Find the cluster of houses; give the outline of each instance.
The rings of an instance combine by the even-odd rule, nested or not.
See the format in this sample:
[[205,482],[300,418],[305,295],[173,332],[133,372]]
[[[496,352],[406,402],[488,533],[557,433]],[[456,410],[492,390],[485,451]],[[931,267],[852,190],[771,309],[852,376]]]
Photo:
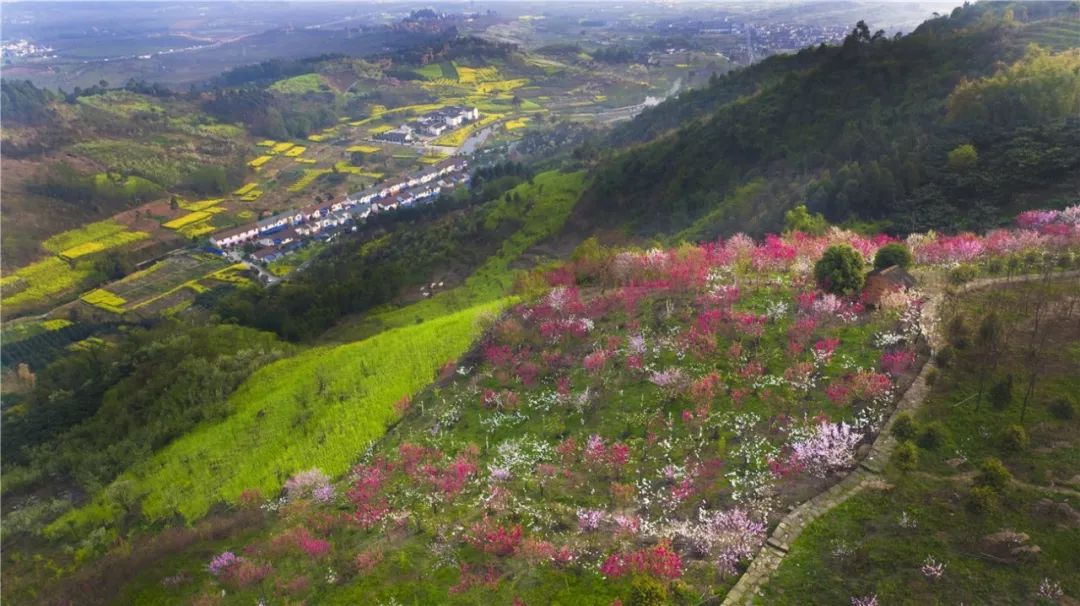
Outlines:
[[468,181],[467,162],[464,158],[451,158],[442,161],[421,172],[388,180],[362,191],[337,199],[311,204],[299,209],[279,213],[248,225],[215,233],[210,238],[210,245],[224,251],[253,242],[260,247],[249,255],[253,261],[269,262],[288,254],[303,246],[307,240],[316,238],[327,239],[335,232],[351,222],[362,220],[372,214],[431,200],[441,193]]
[[403,124],[392,130],[376,135],[374,139],[395,143],[404,144],[416,141],[426,141],[439,136],[443,133],[479,119],[480,114],[477,108],[468,108],[457,106],[450,106],[420,116],[410,122]]

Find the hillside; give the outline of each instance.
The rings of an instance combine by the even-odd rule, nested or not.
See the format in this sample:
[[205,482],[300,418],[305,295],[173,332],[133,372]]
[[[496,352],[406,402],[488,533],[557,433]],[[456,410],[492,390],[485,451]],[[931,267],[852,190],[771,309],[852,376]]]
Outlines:
[[[335,397],[317,398],[319,380],[329,394],[347,384],[308,369],[311,363],[330,373],[346,358],[387,382],[375,369],[399,356],[386,348],[428,352],[429,347],[410,340],[442,336],[436,325],[476,316],[473,312],[385,333],[368,341],[282,360],[254,375],[234,396],[244,402],[230,422],[195,432],[132,472],[130,494],[141,495],[141,516],[152,518],[177,508],[192,522],[206,512],[211,484],[249,520],[245,531],[159,551],[153,571],[130,570],[124,600],[133,603],[197,602],[226,589],[225,603],[245,603],[264,595],[342,604],[373,596],[382,601],[471,604],[484,600],[609,604],[617,598],[634,604],[643,591],[680,605],[725,595],[789,507],[840,481],[864,456],[892,415],[894,405],[925,361],[926,339],[942,330],[920,310],[934,308],[945,281],[1075,267],[1077,240],[1076,209],[1022,216],[1024,228],[958,236],[914,235],[903,242],[917,261],[912,270],[925,290],[893,291],[875,307],[820,291],[814,284],[812,265],[829,245],[848,244],[870,259],[889,237],[866,238],[836,229],[821,237],[795,232],[755,242],[742,235],[717,243],[662,250],[598,250],[542,274],[551,288],[500,315],[469,354],[440,369],[436,383],[396,409],[402,418],[369,448],[338,446],[347,414]],[[272,447],[280,422],[257,422],[259,410],[283,421],[303,410],[307,401],[313,422],[333,422],[323,441],[294,421],[288,447],[256,457],[239,454]],[[73,512],[45,531],[53,535],[75,520],[114,527],[123,503],[115,489],[96,505]],[[1061,573],[1074,557],[1056,550],[1036,562],[1028,577],[1051,576],[1070,591],[1077,590]],[[1071,377],[1038,382],[1033,393],[1038,403],[1057,397]],[[432,376],[449,350],[429,358],[417,378]],[[289,477],[252,462],[281,460],[296,473]],[[230,481],[210,484],[207,473],[225,473]],[[355,389],[374,389],[374,384],[344,380]],[[290,459],[318,443],[318,454]]]
[[[693,27],[725,39],[759,36],[723,22],[629,20],[477,14],[517,37],[531,31],[530,48],[427,29],[444,18],[432,10],[414,11],[394,26],[395,35],[421,32],[413,47],[360,57],[325,55],[240,66],[180,93],[137,81],[64,93],[4,79],[3,424],[2,600],[12,604],[273,604],[702,606],[706,604],[1068,603],[1080,594],[1076,463],[1077,274],[1080,270],[1080,44],[1070,41],[1079,17],[1059,3],[984,3],[965,6],[893,39],[860,24],[844,39],[708,77],[730,60],[665,31]],[[540,43],[570,27],[590,44]]]
[[[706,89],[691,92],[660,105],[614,133],[614,142],[649,141],[623,152],[617,149],[599,161],[594,186],[584,197],[594,218],[622,217],[636,230],[652,233],[681,229],[708,212],[717,212],[713,225],[718,232],[777,227],[785,209],[802,201],[831,220],[875,220],[897,232],[937,229],[962,229],[994,225],[1037,200],[1057,206],[1076,199],[1079,95],[1075,83],[1076,45],[1051,56],[1025,47],[1056,23],[1071,28],[1074,18],[1039,19],[1041,5],[1026,3],[1025,23],[1003,4],[981,3],[924,24],[910,35],[895,39],[884,38],[860,24],[841,46],[806,49],[794,56],[778,57],[719,79]],[[736,189],[756,179],[765,180],[770,195],[747,206],[728,206],[724,199]],[[949,163],[949,152],[971,144],[979,157],[968,166]],[[965,92],[974,87],[986,90],[977,104],[965,103]],[[1016,111],[1017,96],[1031,100],[1030,111]]]

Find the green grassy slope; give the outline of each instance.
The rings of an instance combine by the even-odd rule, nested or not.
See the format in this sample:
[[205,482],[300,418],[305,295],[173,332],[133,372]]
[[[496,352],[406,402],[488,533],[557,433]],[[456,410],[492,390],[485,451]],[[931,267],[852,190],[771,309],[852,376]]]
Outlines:
[[[316,466],[334,475],[342,474],[370,442],[379,437],[401,412],[395,405],[428,384],[439,367],[462,354],[478,334],[477,319],[501,309],[505,301],[497,301],[465,310],[422,325],[393,330],[364,341],[339,347],[317,348],[262,368],[240,387],[230,400],[236,412],[223,422],[193,431],[116,481],[145,498],[141,508],[147,519],[158,520],[179,514],[190,521],[204,515],[215,502],[235,500],[245,489],[258,489],[269,495],[279,489],[290,473]],[[123,512],[116,500],[104,497],[64,517],[48,528],[50,535],[111,522]]]

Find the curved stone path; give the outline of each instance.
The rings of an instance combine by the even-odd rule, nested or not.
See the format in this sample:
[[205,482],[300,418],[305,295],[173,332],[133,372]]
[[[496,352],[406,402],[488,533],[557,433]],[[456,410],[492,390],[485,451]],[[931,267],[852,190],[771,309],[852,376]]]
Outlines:
[[[832,487],[798,506],[782,519],[752,561],[749,567],[722,602],[722,606],[748,605],[753,603],[760,591],[779,567],[793,542],[809,524],[843,502],[865,490],[885,486],[880,474],[899,442],[891,434],[890,430],[898,414],[905,411],[914,411],[922,404],[930,389],[926,379],[936,365],[931,356],[924,364],[916,378],[907,389],[866,456],[853,471]],[[938,330],[937,311],[942,299],[942,293],[934,293],[923,305],[920,321],[922,331],[929,343],[932,351],[936,351],[945,341]],[[964,292],[992,285],[1040,280],[1045,277],[1041,274],[1028,274],[1014,277],[989,278],[968,282],[956,290]],[[1051,280],[1080,276],[1080,270],[1051,273]]]

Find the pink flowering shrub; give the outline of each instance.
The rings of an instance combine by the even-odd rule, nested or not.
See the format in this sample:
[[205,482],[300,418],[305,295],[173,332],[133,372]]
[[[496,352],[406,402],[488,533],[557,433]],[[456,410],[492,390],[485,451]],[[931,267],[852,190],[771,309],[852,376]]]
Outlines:
[[885,352],[881,355],[879,364],[882,370],[888,374],[895,377],[906,372],[912,368],[916,359],[915,353],[909,350],[902,349],[888,352]]
[[469,544],[487,553],[502,557],[508,557],[514,555],[522,543],[523,535],[523,528],[519,525],[507,527],[497,525],[490,520],[486,519],[473,525],[466,539]]
[[584,532],[597,530],[607,515],[602,510],[592,509],[579,509],[577,512],[578,526],[580,531]]
[[229,550],[215,556],[208,565],[208,570],[213,576],[223,577],[228,575],[235,567],[239,565],[242,559]]
[[603,370],[610,355],[606,350],[597,350],[587,355],[583,360],[583,366],[585,370],[591,373],[599,372]]
[[313,468],[293,475],[290,479],[285,482],[284,488],[288,499],[293,500],[304,498],[313,497],[325,502],[332,498],[333,490],[328,477],[319,469]]
[[[347,493],[347,498],[355,508],[349,517],[362,528],[367,529],[372,527],[384,518],[389,512],[390,508],[386,499],[381,493],[384,481],[392,468],[383,461],[378,460],[370,465],[357,465],[352,472],[356,478],[351,489]],[[402,450],[412,456],[415,452],[410,445],[402,445]]]
[[227,580],[237,587],[244,588],[255,584],[261,581],[268,576],[272,571],[272,566],[268,564],[260,564],[246,560],[241,560],[239,564],[230,569]]
[[932,556],[927,556],[920,568],[920,570],[925,577],[931,580],[935,580],[939,579],[943,576],[946,564],[937,560]]
[[629,574],[644,574],[663,579],[676,579],[682,576],[682,561],[679,555],[670,549],[668,545],[662,543],[654,547],[628,552],[617,552],[610,555],[600,566],[600,574],[610,578],[616,578]]
[[331,546],[329,542],[314,536],[306,527],[298,526],[285,531],[273,537],[270,542],[270,549],[272,553],[301,552],[314,559],[318,559],[330,554]]
[[826,364],[830,361],[832,356],[841,341],[837,338],[828,338],[817,341],[813,346],[813,355],[816,363],[822,365]]
[[687,382],[687,376],[681,368],[673,367],[662,371],[652,373],[649,378],[649,381],[670,395],[675,395],[682,392]]

